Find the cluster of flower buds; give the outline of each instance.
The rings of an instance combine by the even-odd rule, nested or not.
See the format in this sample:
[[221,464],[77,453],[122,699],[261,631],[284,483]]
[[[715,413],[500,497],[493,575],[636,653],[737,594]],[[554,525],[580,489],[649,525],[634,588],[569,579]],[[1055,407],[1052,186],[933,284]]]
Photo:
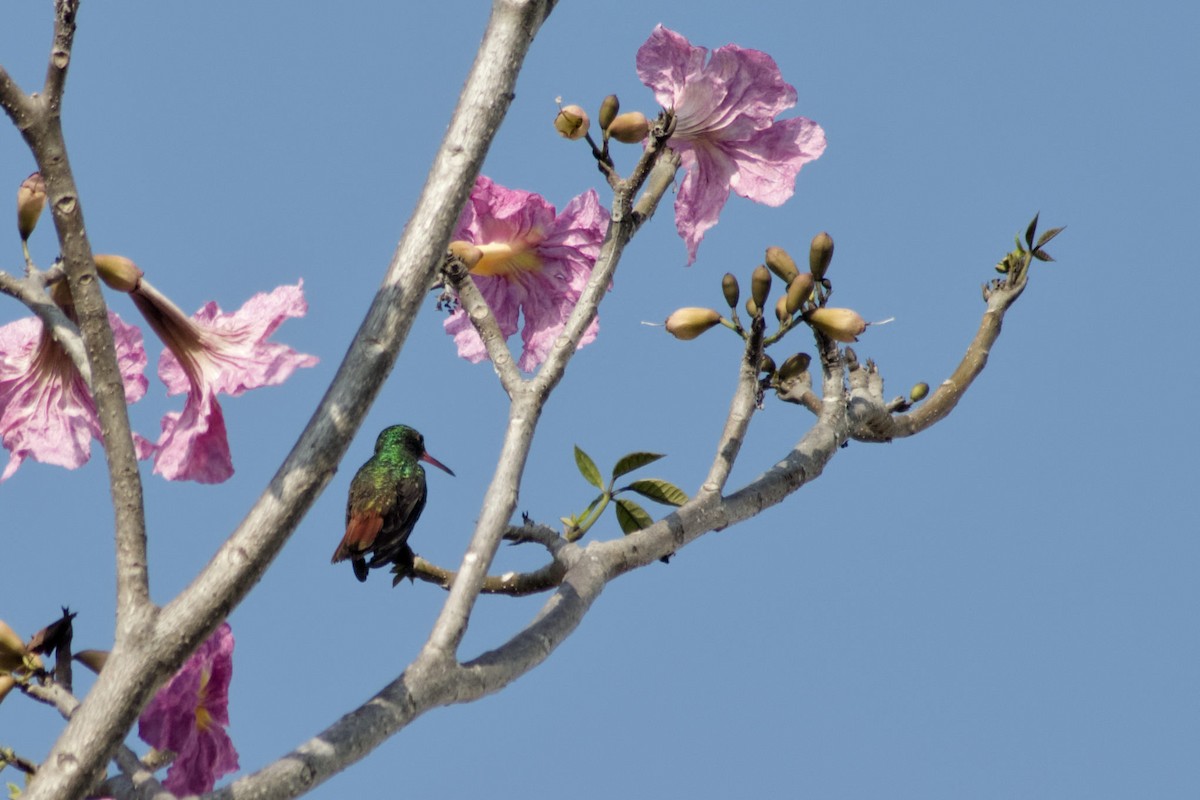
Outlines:
[[41,659],[27,647],[20,637],[7,624],[0,620],[0,702],[9,693],[18,680],[23,680],[43,668]]
[[[802,273],[793,258],[781,247],[767,247],[763,263],[753,270],[750,283],[750,295],[745,301],[744,309],[752,320],[761,320],[767,307],[774,276],[782,280],[786,289],[773,306],[780,330],[766,341],[769,346],[801,319],[826,336],[840,342],[854,342],[869,324],[856,312],[845,308],[832,308],[825,306],[832,288],[827,275],[835,246],[829,234],[822,232],[812,239],[809,255],[809,271]],[[727,273],[722,277],[722,292],[731,312],[732,321],[726,320],[714,309],[690,307],[678,309],[666,321],[667,331],[678,338],[690,341],[720,322],[746,337],[736,314],[741,297],[739,283],[734,275]]]
[[772,274],[783,282],[785,290],[775,303],[774,309],[781,331],[786,330],[799,318],[809,322],[815,313],[820,323],[812,323],[824,332],[825,328],[819,327],[833,316],[821,313],[832,286],[825,275],[832,257],[833,241],[827,233],[821,233],[814,238],[810,250],[810,271],[802,272],[788,252],[780,247],[774,246],[766,248],[764,263],[754,270],[751,281],[752,295],[746,304],[746,311],[753,319],[763,315],[772,283]]
[[[629,144],[643,142],[649,135],[650,123],[645,114],[639,111],[620,113],[619,101],[616,95],[608,95],[601,103],[598,116],[598,122],[605,144],[610,139]],[[589,133],[590,121],[589,115],[581,106],[572,104],[563,106],[559,97],[560,107],[554,121],[554,127],[564,138],[575,140],[586,137]]]

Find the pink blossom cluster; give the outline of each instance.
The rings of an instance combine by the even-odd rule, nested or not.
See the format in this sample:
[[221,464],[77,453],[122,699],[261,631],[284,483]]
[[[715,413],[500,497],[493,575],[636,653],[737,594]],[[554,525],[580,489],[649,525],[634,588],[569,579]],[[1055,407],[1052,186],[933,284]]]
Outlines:
[[[154,458],[154,471],[167,479],[213,483],[227,480],[234,472],[218,393],[236,396],[249,389],[282,383],[298,368],[315,365],[317,358],[267,340],[285,319],[307,313],[301,283],[254,296],[237,312],[227,313],[211,302],[190,318],[143,279],[129,294],[165,347],[157,370],[170,395],[186,393],[183,411],[165,414],[160,435],[155,443],[135,434],[135,447],[139,458]],[[86,383],[59,343],[49,336],[38,318],[25,318],[0,327],[0,441],[11,454],[0,481],[10,478],[26,458],[73,469],[90,459],[91,439],[101,437],[95,405]],[[140,330],[109,312],[127,403],[142,399],[148,386],[143,373],[148,362]]]

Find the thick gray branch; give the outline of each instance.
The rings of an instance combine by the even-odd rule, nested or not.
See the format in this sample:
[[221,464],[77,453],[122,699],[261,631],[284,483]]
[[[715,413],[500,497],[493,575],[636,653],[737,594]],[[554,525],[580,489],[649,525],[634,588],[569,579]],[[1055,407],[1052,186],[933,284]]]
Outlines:
[[415,211],[397,248],[382,285],[331,386],[290,454],[242,523],[191,585],[165,608],[147,638],[123,649],[119,642],[99,679],[56,743],[36,781],[28,790],[27,800],[76,797],[87,789],[152,692],[246,595],[331,478],[350,441],[392,367],[441,260],[454,223],[512,97],[517,73],[532,40],[553,4],[547,0],[496,3],[482,44]]

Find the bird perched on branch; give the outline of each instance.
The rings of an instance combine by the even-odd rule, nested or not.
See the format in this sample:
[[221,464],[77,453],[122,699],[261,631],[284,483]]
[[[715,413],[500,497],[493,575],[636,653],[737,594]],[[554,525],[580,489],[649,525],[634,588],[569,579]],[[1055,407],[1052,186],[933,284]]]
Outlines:
[[365,582],[369,569],[394,564],[411,568],[413,553],[406,543],[426,503],[427,495],[425,472],[419,462],[424,461],[454,476],[454,472],[425,452],[423,435],[408,426],[394,425],[384,429],[377,438],[374,455],[357,471],[350,485],[346,516],[346,531],[332,558],[333,564],[350,558],[356,579]]

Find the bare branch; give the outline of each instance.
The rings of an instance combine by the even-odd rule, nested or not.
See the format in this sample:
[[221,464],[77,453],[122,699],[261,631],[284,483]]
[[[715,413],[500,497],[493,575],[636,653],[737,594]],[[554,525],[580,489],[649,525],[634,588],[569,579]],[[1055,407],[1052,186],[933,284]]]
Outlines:
[[447,257],[443,267],[443,272],[484,343],[490,361],[507,395],[511,399],[524,380],[516,366],[504,336],[488,304],[470,276],[469,271],[461,259]]
[[0,746],[0,769],[10,765],[29,776],[36,774],[37,770],[37,766],[36,762],[21,756],[15,752],[12,748]]
[[[79,198],[62,133],[60,108],[75,30],[76,0],[57,0],[54,38],[42,96],[23,96],[6,74],[0,76],[0,101],[9,113],[33,154],[46,185],[47,201],[53,215],[74,310],[89,365],[79,371],[88,380],[96,406],[108,468],[115,515],[118,604],[117,646],[125,637],[144,630],[146,617],[154,612],[149,600],[141,484],[126,406],[126,399],[106,306],[98,283]],[[45,308],[41,314],[55,333],[61,333],[64,326]],[[60,339],[71,354],[70,337],[63,333]]]
[[[512,596],[525,596],[551,590],[559,585],[565,572],[565,568],[556,562],[552,562],[535,571],[526,573],[510,572],[497,576],[487,575],[480,591],[484,594],[500,594]],[[448,589],[457,577],[458,573],[437,566],[418,556],[414,562],[412,577]]]
[[43,90],[43,99],[53,116],[58,116],[61,106],[65,83],[72,55],[72,48],[76,27],[75,20],[80,0],[55,0],[56,15],[54,37]]
[[882,378],[876,391],[865,382],[871,379],[870,372],[864,373],[862,386],[854,391],[855,423],[852,436],[855,440],[867,442],[884,442],[914,435],[932,426],[950,414],[976,378],[985,368],[992,346],[999,337],[1004,317],[1008,310],[1019,297],[1027,284],[1028,268],[1032,260],[1032,254],[1025,254],[1024,263],[1005,279],[996,281],[984,288],[987,306],[977,331],[962,360],[951,376],[935,389],[927,399],[911,413],[896,415],[888,413],[882,394]]
[[[161,768],[159,763],[152,768],[145,763],[128,747],[122,744],[115,750],[114,759],[118,766],[135,787],[143,787],[156,792],[165,792],[154,775],[154,768]],[[70,719],[80,704],[78,699],[66,688],[55,683],[44,685],[30,685],[23,687],[23,691],[30,697],[53,707],[66,719]]]
[[707,477],[701,487],[700,492],[719,496],[724,489],[751,420],[758,405],[758,372],[757,365],[761,359],[765,326],[764,319],[760,316],[752,321],[750,336],[746,340],[745,354],[741,361],[737,386],[723,432],[717,447],[717,452]]
[[[548,564],[533,572],[526,573],[510,572],[497,576],[486,576],[481,591],[485,594],[503,594],[513,596],[523,596],[547,591],[556,587],[560,584],[566,569],[559,559],[559,555],[568,542],[546,526],[527,525],[520,527],[511,527],[505,532],[504,539],[514,544],[525,542],[536,542],[546,547],[553,560]],[[411,574],[415,578],[449,589],[458,574],[437,566],[418,556],[415,559]]]
[[18,131],[24,132],[32,123],[37,104],[29,96],[25,94],[2,66],[0,66],[0,105],[10,117]]

